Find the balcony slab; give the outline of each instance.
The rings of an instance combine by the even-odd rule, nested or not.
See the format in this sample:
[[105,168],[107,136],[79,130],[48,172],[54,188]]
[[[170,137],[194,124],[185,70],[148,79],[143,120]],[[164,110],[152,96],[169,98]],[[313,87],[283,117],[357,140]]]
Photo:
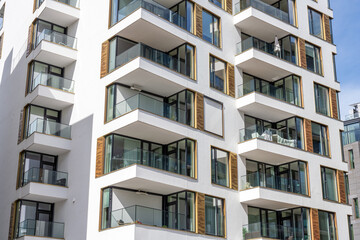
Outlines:
[[67,199],[68,188],[66,187],[35,182],[31,182],[18,189],[18,197],[21,199],[44,202],[53,203],[65,200]]

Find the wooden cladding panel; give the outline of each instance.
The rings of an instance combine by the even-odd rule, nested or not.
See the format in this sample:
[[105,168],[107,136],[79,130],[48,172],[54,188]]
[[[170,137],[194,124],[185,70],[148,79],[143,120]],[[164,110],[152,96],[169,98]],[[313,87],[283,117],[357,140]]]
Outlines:
[[300,38],[299,39],[299,50],[300,62],[300,66],[306,69],[307,68],[306,55],[305,40]]
[[96,160],[96,171],[95,176],[96,178],[102,176],[104,171],[104,160],[105,152],[104,154],[105,148],[105,137],[101,137],[97,139],[97,143]]
[[232,0],[226,0],[226,11],[230,14],[232,14]]
[[307,119],[304,119],[304,123],[305,137],[305,143],[306,151],[313,152],[313,148],[312,135],[312,127],[311,120]]
[[345,182],[344,173],[343,171],[339,171],[338,169],[337,174],[337,179],[339,191],[339,202],[345,204],[347,203],[346,198],[347,200],[346,195]]
[[330,24],[330,17],[326,15],[325,14],[323,18],[324,20],[325,40],[330,43],[332,43],[331,33]]
[[202,38],[202,7],[200,5],[196,4],[195,5],[195,16],[196,14],[195,21],[195,35],[201,38]]
[[21,110],[20,115],[19,124],[18,139],[17,143],[19,144],[23,140],[24,136],[24,129],[25,113],[25,108]]
[[234,75],[235,75],[234,69],[234,65],[227,63],[227,67],[228,81],[228,92],[229,96],[234,97],[235,97],[235,79]]
[[196,109],[196,128],[200,130],[204,130],[204,98],[203,94],[197,93],[196,94],[196,101],[195,105]]
[[205,234],[205,194],[201,193],[197,193],[197,198],[196,202],[197,206],[197,227],[196,232],[200,234]]
[[101,69],[100,76],[101,78],[107,75],[108,74],[109,62],[109,41],[104,41],[106,42],[102,43],[101,54]]
[[317,240],[315,239],[320,239],[320,232],[319,221],[318,210],[316,209],[310,209],[311,226],[312,232],[312,239]]
[[28,57],[32,50],[33,40],[33,34],[34,26],[32,23],[29,28],[28,33],[27,46],[26,57]]
[[234,190],[238,190],[238,175],[237,158],[237,154],[235,153],[230,153],[230,183],[231,183],[230,187]]
[[336,90],[332,89],[330,89],[330,99],[331,113],[333,118],[338,119],[339,117],[338,112],[337,95]]
[[16,237],[14,236],[15,230],[15,226],[16,210],[16,206],[17,202],[16,201],[12,203],[11,207],[11,211],[10,216],[9,225],[8,240],[12,240]]

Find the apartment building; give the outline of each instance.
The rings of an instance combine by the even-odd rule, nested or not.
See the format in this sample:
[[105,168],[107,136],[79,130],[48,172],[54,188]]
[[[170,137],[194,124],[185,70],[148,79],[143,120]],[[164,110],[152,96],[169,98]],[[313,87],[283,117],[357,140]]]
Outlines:
[[42,240],[59,239],[75,240],[108,239],[230,239],[350,239],[350,217],[352,210],[347,197],[347,166],[342,157],[341,133],[344,124],[339,120],[338,94],[340,85],[336,78],[335,63],[336,47],[333,42],[331,23],[333,15],[329,0],[295,0],[112,0],[100,1],[57,0],[1,0],[0,5],[1,28],[0,137],[0,193],[0,239]]
[[352,205],[353,212],[351,219],[351,230],[354,237],[353,239],[358,239],[360,236],[360,212],[359,208],[360,188],[358,184],[360,180],[360,174],[358,168],[360,165],[360,127],[359,102],[351,105],[352,109],[350,110],[348,115],[345,116],[343,137],[344,149],[344,159],[348,164],[349,170],[348,174],[349,182],[349,201]]

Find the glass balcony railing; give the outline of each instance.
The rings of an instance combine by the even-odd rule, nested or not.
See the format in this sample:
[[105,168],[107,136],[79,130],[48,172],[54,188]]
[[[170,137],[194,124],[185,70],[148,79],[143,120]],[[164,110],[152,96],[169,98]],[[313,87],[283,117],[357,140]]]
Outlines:
[[[71,6],[76,8],[80,8],[79,7],[80,0],[50,0],[53,1],[60,2]],[[37,0],[36,3],[36,8],[39,8],[41,5],[45,0]]]
[[51,222],[35,220],[33,219],[28,219],[21,222],[20,223],[18,229],[18,237],[26,236],[26,235],[30,236],[45,237],[57,238],[61,239],[64,238],[64,223]]
[[284,22],[289,23],[290,23],[290,18],[288,13],[281,10],[264,2],[260,0],[240,0],[239,2],[235,4],[235,14],[236,14],[248,8],[248,7],[252,7],[256,9],[272,16]]
[[127,113],[136,109],[139,109],[150,112],[157,115],[185,124],[186,124],[186,113],[184,109],[178,108],[174,105],[169,104],[150,97],[140,93],[133,96],[123,101],[118,103],[115,106],[116,110],[115,118],[123,115]]
[[58,76],[46,73],[40,73],[33,79],[31,87],[31,91],[32,91],[39,85],[47,86],[69,92],[74,93],[74,81]]
[[130,166],[134,164],[138,164],[155,168],[175,173],[183,175],[187,175],[187,170],[188,172],[187,166],[186,159],[178,159],[165,155],[159,154],[155,152],[141,149],[135,149],[128,151],[124,150],[122,157],[116,158],[118,157],[113,157],[111,163],[112,161],[112,167],[111,172],[112,171]]
[[347,131],[342,133],[343,137],[343,144],[345,145],[350,144],[355,142],[360,141],[360,129],[354,129],[356,130]]
[[297,239],[303,239],[304,229],[302,228],[296,228],[278,225],[275,223],[264,224],[260,222],[256,223],[254,223],[246,225],[243,225],[243,230],[242,228],[243,235],[243,239],[245,240],[252,239],[256,239],[269,238],[282,240]]
[[182,28],[186,29],[186,18],[157,3],[153,1],[145,0],[132,0],[128,5],[124,6],[118,11],[117,16],[117,21],[121,20],[132,13],[139,8],[143,8],[164,19],[181,27]]
[[[275,55],[274,50],[274,45],[270,43],[268,43],[264,41],[254,37],[249,37],[236,44],[236,48],[237,54],[239,54],[249,49],[254,48],[255,48],[270,54]],[[278,54],[278,57],[280,57],[280,54]]]
[[51,135],[58,136],[70,139],[71,137],[71,126],[64,124],[38,118],[33,121],[33,122],[29,124],[27,134],[27,136],[29,136],[35,132]]
[[182,230],[187,231],[191,231],[187,227],[187,219],[185,215],[177,213],[151,208],[143,206],[134,205],[126,208],[115,210],[111,213],[111,227],[117,227],[122,225],[135,223],[138,224],[142,224],[159,227]]
[[25,185],[29,183],[30,182],[35,182],[48,184],[62,186],[67,186],[67,184],[68,174],[64,172],[53,171],[51,170],[39,168],[32,168],[30,169],[24,173],[23,180],[23,185]]
[[241,177],[241,187],[240,185],[241,190],[245,190],[257,187],[262,187],[275,189],[284,191],[289,192],[307,195],[307,187],[305,186],[306,180],[304,179],[303,181],[294,179],[287,178],[270,174],[270,173],[267,174],[259,172],[253,172],[255,173],[248,174]]
[[349,114],[345,116],[345,120],[349,120],[353,119],[360,118],[360,113],[352,113],[354,114]]
[[128,49],[124,52],[116,56],[115,61],[115,68],[123,65],[137,57],[143,57],[159,64],[170,69],[185,75],[189,75],[186,70],[187,68],[185,61],[180,61],[176,58],[166,53],[141,43],[139,43]]
[[73,37],[51,30],[47,29],[45,29],[41,32],[38,32],[37,35],[37,39],[35,47],[43,40],[51,42],[68,47],[74,49],[76,49],[77,43],[77,39]]
[[287,102],[291,104],[295,104],[296,105],[293,100],[299,98],[297,95],[295,99],[295,96],[294,91],[291,89],[281,87],[277,87],[269,84],[261,89],[255,89],[254,84],[255,81],[239,85],[238,88],[238,97],[242,97],[243,96],[253,92],[258,92],[277,99]]
[[252,128],[242,128],[244,129],[240,129],[240,142],[242,142],[253,139],[257,138],[273,142],[291,147],[297,147],[297,139],[289,136],[285,136],[284,132],[282,132],[279,130],[268,128],[263,131],[256,130]]

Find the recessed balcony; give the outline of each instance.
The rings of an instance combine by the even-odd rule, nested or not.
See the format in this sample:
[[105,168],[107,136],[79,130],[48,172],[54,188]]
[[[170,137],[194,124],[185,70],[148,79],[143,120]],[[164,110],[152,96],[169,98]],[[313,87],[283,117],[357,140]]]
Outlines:
[[18,231],[18,235],[17,239],[24,240],[40,240],[38,239],[44,240],[63,239],[64,239],[64,223],[44,221],[31,219],[27,219],[19,223]]
[[37,18],[63,26],[67,27],[79,20],[80,16],[80,11],[79,6],[80,0],[36,0],[35,5],[36,10],[35,15],[36,13]]
[[[282,42],[281,46],[278,52],[274,52],[274,44],[266,42],[257,38],[242,34],[242,41],[237,44],[237,54],[235,57],[235,65],[242,69],[245,72],[271,82],[279,80],[299,71],[297,66],[298,62],[296,39],[291,36],[278,40]],[[286,46],[291,46],[288,50]]]
[[68,65],[77,60],[77,52],[76,47],[77,43],[77,39],[73,37],[48,29],[45,29],[41,32],[37,33],[36,41],[34,43],[33,50],[29,57],[33,60],[35,60],[60,67],[64,67]]
[[[274,3],[276,1],[268,0],[263,1],[259,0],[241,0],[235,4],[235,11],[234,22],[235,26],[239,28],[243,31],[251,35],[264,40],[270,42],[274,41],[276,35],[281,38],[292,33],[296,32],[296,19],[294,11],[295,6],[288,4],[289,8],[287,12],[280,9],[270,4]],[[290,4],[293,1],[289,1]]]
[[40,73],[33,79],[29,88],[29,93],[27,96],[29,104],[30,103],[41,106],[46,106],[52,109],[61,110],[70,106],[74,104],[74,81],[58,76],[50,74],[44,73]]

